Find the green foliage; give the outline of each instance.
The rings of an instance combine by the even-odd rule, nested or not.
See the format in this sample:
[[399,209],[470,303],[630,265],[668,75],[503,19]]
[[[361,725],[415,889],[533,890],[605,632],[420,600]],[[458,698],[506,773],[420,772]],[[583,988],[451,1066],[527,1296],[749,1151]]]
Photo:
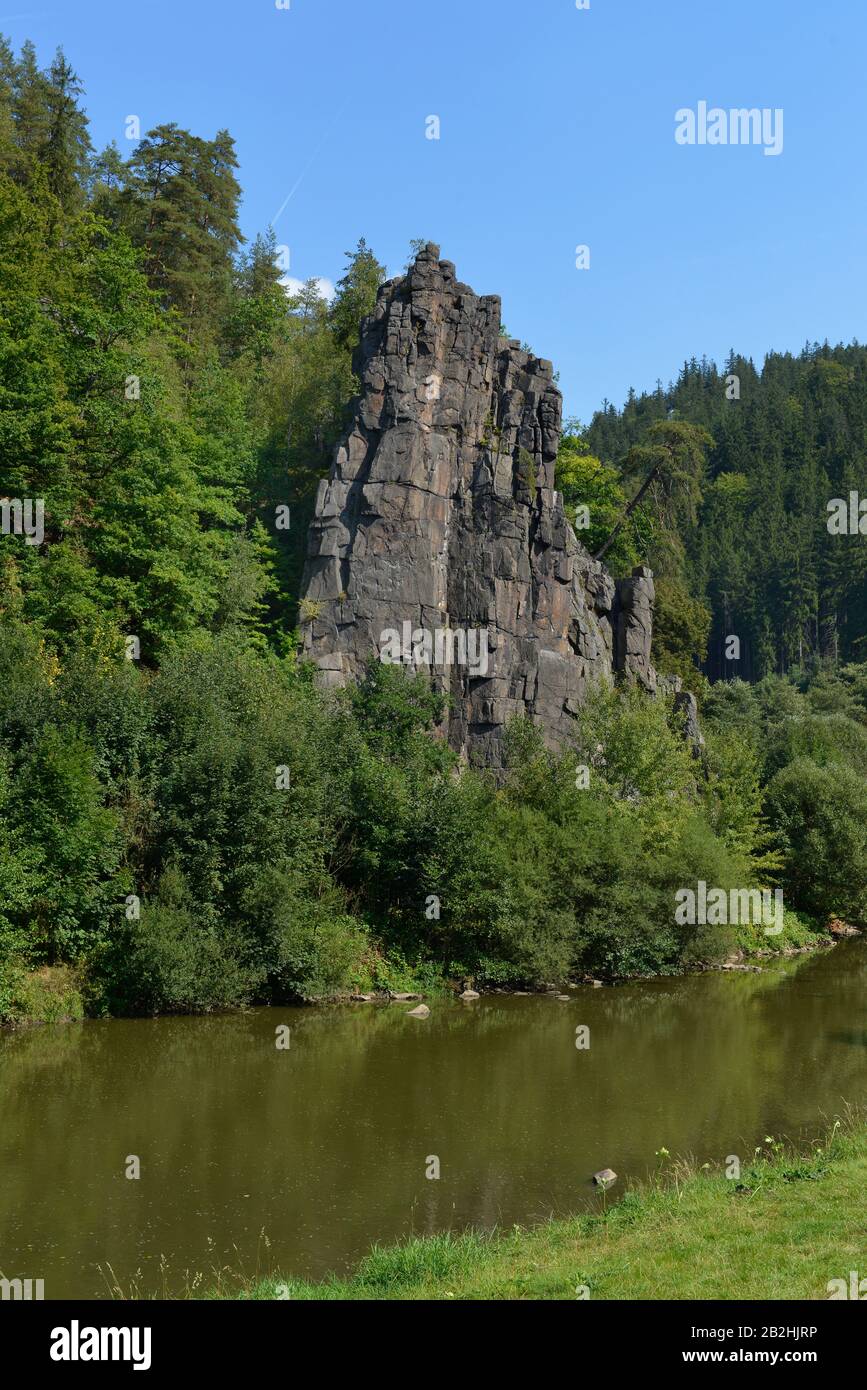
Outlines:
[[[784,907],[782,918],[782,932],[773,938],[773,951],[799,950],[829,943],[829,938],[824,932],[824,919]],[[762,926],[750,922],[740,924],[736,930],[736,945],[748,956],[762,956],[768,953],[769,939]]]
[[535,502],[537,482],[535,460],[532,454],[522,447],[518,451],[518,475],[528,492],[531,504]]
[[0,957],[0,1024],[21,1024],[78,1021],[84,1017],[85,1003],[82,982],[74,969],[68,966],[43,967],[29,973],[18,960]]
[[[855,490],[865,495],[864,422],[867,409],[867,348],[860,345],[807,344],[801,355],[770,353],[759,371],[751,361],[731,353],[722,371],[706,359],[686,361],[675,383],[637,396],[633,391],[621,412],[608,403],[594,416],[586,436],[590,452],[623,472],[632,468],[638,454],[652,447],[654,432],[688,424],[708,431],[715,442],[708,449],[706,474],[689,507],[678,509],[675,532],[664,527],[664,546],[650,538],[640,556],[667,578],[680,577],[693,599],[713,613],[706,672],[711,679],[739,677],[750,680],[803,667],[814,661],[857,662],[867,656],[867,554],[861,537],[828,534],[828,503]],[[726,640],[732,633],[741,639],[741,657],[735,662],[726,655]],[[726,385],[730,376],[738,379],[739,396],[732,399]],[[664,510],[652,499],[647,508],[661,524]]]
[[[175,645],[154,674],[114,654],[80,650],[60,660],[10,622],[0,635],[12,679],[2,687],[0,734],[9,772],[0,806],[4,823],[2,940],[8,961],[26,955],[32,968],[61,957],[87,961],[91,1009],[134,1012],[217,1008],[246,1001],[299,999],[450,975],[532,982],[589,970],[611,975],[671,970],[693,955],[719,954],[728,942],[674,926],[674,891],[700,876],[724,886],[742,881],[753,827],[716,803],[726,789],[707,792],[664,702],[602,691],[586,711],[580,734],[586,753],[550,754],[531,725],[516,723],[509,735],[509,772],[503,785],[471,769],[457,776],[453,756],[439,733],[445,702],[422,678],[376,663],[359,686],[337,697],[322,696],[293,665],[251,648],[239,631]],[[592,764],[589,788],[576,778],[579,755]],[[141,902],[140,917],[125,910],[132,893]]]
[[97,1012],[105,1008],[121,1013],[202,1012],[238,1005],[251,997],[250,981],[227,934],[217,929],[203,929],[194,912],[181,906],[157,901],[147,908],[138,924],[119,930],[117,937],[94,954],[91,969],[97,992],[94,1003]]
[[232,138],[226,130],[219,131],[212,141],[196,137],[173,123],[156,126],[140,141],[125,169],[124,187],[116,201],[116,221],[143,252],[143,270],[165,307],[176,310],[187,345],[209,328],[215,314],[222,310],[231,285],[232,256],[241,241],[236,219],[241,191],[233,174],[237,166]]
[[867,778],[846,766],[821,767],[807,757],[797,759],[774,775],[767,790],[768,817],[784,838],[787,880],[791,885],[795,904],[816,915],[835,914],[845,919],[863,921],[867,913]]
[[[741,682],[712,686],[703,710],[713,776],[730,782],[730,792],[722,797],[729,824],[719,823],[717,828],[728,837],[752,839],[758,867],[777,875],[792,906],[824,922],[833,914],[858,923],[867,917],[867,887],[865,810],[867,806],[867,741],[860,694],[865,670],[851,665],[839,673],[821,672],[815,679],[767,677],[753,687]],[[761,854],[766,844],[772,857]]]
[[336,342],[345,350],[353,352],[358,340],[359,325],[365,317],[372,313],[375,304],[377,292],[386,277],[385,268],[378,262],[362,236],[354,252],[347,252],[347,269],[337,283],[337,292],[330,310],[330,321]]
[[[626,499],[618,470],[603,464],[591,453],[584,433],[577,421],[568,421],[562,437],[555,470],[555,486],[562,494],[569,519],[575,524],[578,538],[591,554],[596,554],[612,531],[626,508]],[[606,564],[614,575],[628,575],[639,562],[641,525],[645,522],[645,514],[639,511],[632,515],[628,526],[621,531],[606,555]]]
[[[354,689],[322,694],[296,660],[299,589],[307,520],[355,388],[351,352],[386,273],[362,238],[328,305],[313,281],[288,296],[274,232],[241,246],[234,142],[224,130],[207,139],[169,123],[154,126],[125,161],[114,146],[93,157],[77,78],[61,55],[43,72],[30,45],[17,57],[0,43],[0,496],[45,499],[44,543],[0,536],[0,1016],[76,1010],[75,995],[93,1012],[192,1011],[337,995],[353,988],[438,987],[444,977],[527,983],[589,972],[609,976],[667,971],[729,949],[727,932],[675,925],[675,891],[699,878],[724,888],[780,880],[803,912],[864,914],[867,669],[854,661],[864,625],[854,612],[841,639],[848,663],[706,691],[707,755],[692,757],[666,701],[602,689],[582,712],[573,748],[554,756],[528,723],[510,728],[506,777],[458,767],[445,738],[448,702],[420,677],[377,663]],[[750,441],[709,410],[693,423],[632,402],[623,417],[598,416],[589,432],[566,430],[555,479],[568,509],[589,507],[581,539],[623,573],[647,558],[659,568],[656,654],[661,669],[692,681],[726,609],[756,576],[740,545],[756,517],[777,522],[785,487],[770,422],[751,419],[770,461],[757,466]],[[780,402],[785,461],[819,430],[826,443],[805,455],[803,482],[850,476],[836,464],[843,433],[824,403],[854,415],[858,376],[811,358],[793,402]],[[823,551],[764,536],[789,657],[820,578],[836,596],[859,596],[858,583]],[[775,632],[756,614],[750,650],[756,671],[770,665]],[[517,473],[531,502],[537,484],[532,456],[521,450]],[[705,521],[718,528],[720,557],[700,533]]]
[[691,597],[684,583],[676,577],[659,576],[655,582],[656,600],[653,625],[652,660],[661,673],[681,676],[687,689],[695,690],[701,680],[698,669],[705,660],[712,615],[703,603]]
[[773,873],[781,867],[781,859],[775,837],[768,829],[764,813],[764,789],[762,760],[755,738],[738,728],[725,727],[708,733],[704,795],[710,821],[715,832],[748,869],[748,879]]

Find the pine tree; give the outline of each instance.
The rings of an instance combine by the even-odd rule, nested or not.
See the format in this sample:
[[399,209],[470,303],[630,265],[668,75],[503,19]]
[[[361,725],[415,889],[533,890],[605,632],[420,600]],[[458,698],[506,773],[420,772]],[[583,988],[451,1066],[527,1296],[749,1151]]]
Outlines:
[[9,169],[13,166],[16,145],[15,112],[18,68],[12,48],[4,37],[0,35],[0,168]]
[[87,181],[87,190],[91,207],[95,215],[104,219],[116,227],[122,225],[121,200],[129,181],[129,170],[115,141],[113,141],[91,160]]
[[47,83],[44,73],[40,70],[35,47],[29,40],[23,44],[16,72],[16,85],[13,111],[18,153],[17,171],[19,175],[26,172],[32,161],[39,160],[45,148],[49,125],[49,113]]
[[46,75],[45,96],[47,116],[43,142],[39,150],[39,156],[47,172],[49,188],[63,208],[82,202],[92,148],[86,115],[77,102],[83,91],[81,81],[59,49]]
[[337,283],[337,291],[330,313],[330,321],[336,341],[343,348],[352,351],[358,341],[360,323],[364,317],[373,312],[379,287],[386,278],[386,270],[378,261],[362,236],[355,251],[346,253],[348,264],[344,274]]
[[182,320],[184,338],[189,347],[200,334],[206,340],[213,337],[231,291],[234,255],[242,241],[237,219],[240,189],[233,172],[237,166],[233,142],[227,131],[220,131],[213,141],[203,140],[171,123],[150,130],[134,152],[130,162],[131,180],[125,195],[127,214],[125,222],[135,242],[143,248],[145,271],[152,286],[160,293],[164,307],[176,309]]
[[[586,438],[593,453],[622,469],[632,447],[646,445],[655,419],[673,407],[679,420],[709,429],[716,442],[709,453],[707,484],[695,518],[680,516],[681,557],[654,555],[652,559],[666,577],[682,571],[694,599],[709,604],[713,617],[706,671],[710,677],[755,679],[819,661],[856,660],[867,654],[867,548],[862,537],[829,535],[827,507],[831,498],[867,497],[867,350],[859,345],[807,344],[801,355],[770,353],[759,372],[752,361],[730,351],[722,378],[711,363],[685,362],[676,386],[669,393],[631,394],[621,413],[605,406],[593,419]],[[725,656],[728,636],[740,638],[741,656],[738,663]],[[728,394],[725,378],[736,377],[737,393]],[[642,558],[650,559],[655,541],[650,540]]]

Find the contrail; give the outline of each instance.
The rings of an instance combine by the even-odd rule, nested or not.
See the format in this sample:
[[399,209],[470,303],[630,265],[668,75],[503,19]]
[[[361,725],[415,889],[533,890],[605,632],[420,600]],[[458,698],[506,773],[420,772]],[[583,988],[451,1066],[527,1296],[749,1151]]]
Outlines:
[[312,155],[276,213],[271,220],[271,226],[275,227],[278,220],[314,162],[352,98],[347,98],[328,127],[322,138],[314,150]]

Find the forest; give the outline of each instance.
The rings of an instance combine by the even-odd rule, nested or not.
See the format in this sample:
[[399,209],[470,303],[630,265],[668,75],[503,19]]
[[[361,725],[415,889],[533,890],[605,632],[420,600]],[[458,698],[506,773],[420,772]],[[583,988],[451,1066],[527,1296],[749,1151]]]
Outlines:
[[[206,138],[169,123],[150,129],[129,151],[92,148],[81,82],[61,52],[45,66],[29,43],[16,55],[5,41],[0,48],[0,533],[0,1018],[180,1012],[398,990],[667,973],[768,945],[758,930],[676,925],[671,904],[682,884],[783,887],[787,947],[821,937],[833,916],[855,924],[867,918],[867,552],[863,538],[828,531],[827,502],[867,487],[867,348],[812,344],[801,355],[686,363],[677,381],[567,427],[557,477],[583,542],[619,575],[648,562],[657,576],[656,664],[696,692],[707,746],[695,758],[666,702],[624,690],[600,690],[578,719],[574,749],[553,755],[532,726],[513,725],[506,779],[456,769],[452,753],[433,733],[443,702],[421,679],[375,663],[358,688],[324,695],[298,657],[299,591],[308,517],[356,388],[351,353],[386,271],[364,239],[351,251],[331,302],[311,282],[290,296],[274,232],[242,240],[237,156],[228,130]],[[41,544],[16,529],[12,498],[44,502]],[[589,788],[578,787],[575,769],[601,750]]]
[[[760,370],[732,350],[722,370],[707,360],[685,362],[675,384],[630,397],[620,412],[607,402],[594,416],[581,446],[608,465],[621,466],[665,422],[686,422],[707,432],[706,466],[689,515],[681,508],[677,541],[664,545],[650,533],[651,517],[640,532],[661,576],[664,640],[673,653],[696,663],[711,680],[783,675],[821,663],[863,662],[867,653],[867,525],[841,532],[829,525],[833,499],[867,498],[867,349],[858,344],[832,346],[808,343],[799,356],[769,352]],[[731,636],[740,638],[739,656],[729,656]]]

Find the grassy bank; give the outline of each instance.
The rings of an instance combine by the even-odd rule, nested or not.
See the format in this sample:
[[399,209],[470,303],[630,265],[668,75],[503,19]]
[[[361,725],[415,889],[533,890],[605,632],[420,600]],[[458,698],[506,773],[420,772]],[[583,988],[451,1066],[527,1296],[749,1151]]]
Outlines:
[[837,1123],[828,1138],[799,1153],[770,1138],[742,1167],[740,1180],[727,1179],[722,1171],[696,1170],[681,1162],[661,1171],[655,1182],[630,1191],[618,1201],[609,1192],[606,1211],[505,1233],[448,1235],[413,1240],[389,1249],[374,1249],[350,1277],[314,1284],[276,1277],[237,1284],[227,1274],[208,1295],[215,1298],[331,1300],[352,1299],[605,1299],[679,1300],[700,1299],[827,1299],[829,1279],[848,1279],[850,1269],[867,1276],[867,1231],[864,1224],[864,1194],[867,1187],[867,1124]]
[[0,1026],[18,1026],[30,1024],[79,1021],[85,1016],[85,1003],[81,980],[73,967],[66,965],[55,966],[44,966],[32,971],[12,967],[0,972]]

